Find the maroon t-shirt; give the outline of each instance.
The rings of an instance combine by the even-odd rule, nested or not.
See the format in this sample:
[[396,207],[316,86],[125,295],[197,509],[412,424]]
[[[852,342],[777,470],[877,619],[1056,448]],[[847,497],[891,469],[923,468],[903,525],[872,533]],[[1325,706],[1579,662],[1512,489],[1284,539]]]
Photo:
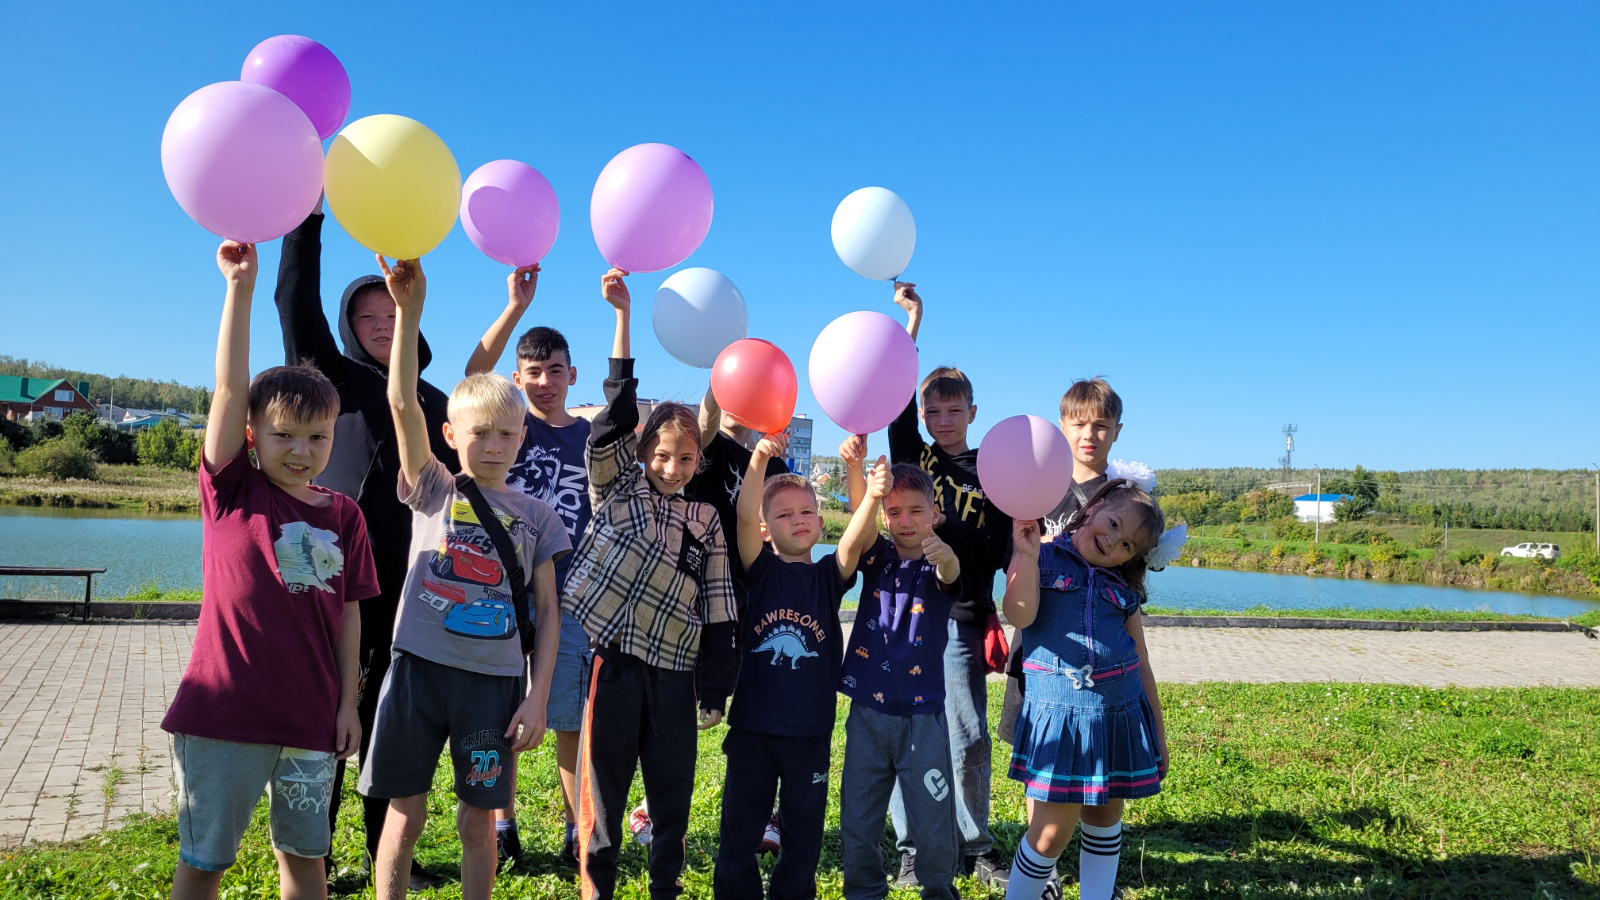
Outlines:
[[363,516],[355,500],[318,488],[333,499],[326,507],[309,506],[272,483],[242,452],[213,475],[202,466],[199,477],[203,522],[203,602],[192,655],[161,728],[170,732],[236,742],[281,745],[316,751],[333,751],[340,684],[336,649],[347,603],[371,598],[380,593]]

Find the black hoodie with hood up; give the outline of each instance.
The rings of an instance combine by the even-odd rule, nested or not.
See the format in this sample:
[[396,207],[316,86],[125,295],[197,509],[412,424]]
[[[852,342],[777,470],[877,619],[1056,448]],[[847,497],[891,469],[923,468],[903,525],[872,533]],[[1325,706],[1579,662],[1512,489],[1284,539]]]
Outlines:
[[[361,346],[350,323],[352,301],[363,289],[375,284],[382,290],[383,278],[373,275],[360,276],[345,289],[340,303],[339,334],[344,350],[340,352],[323,311],[320,292],[320,233],[324,215],[315,212],[283,240],[275,302],[279,313],[287,364],[309,360],[337,386],[341,403],[331,460],[315,483],[356,499],[364,514],[382,592],[389,609],[388,623],[369,623],[362,628],[364,638],[370,624],[392,624],[393,611],[408,568],[412,513],[396,496],[400,467],[392,417],[387,398],[387,368]],[[419,379],[418,390],[433,453],[454,473],[460,471],[457,453],[444,442],[441,425],[446,421],[448,397],[436,387]],[[427,367],[432,356],[426,340],[419,336],[419,372]]]

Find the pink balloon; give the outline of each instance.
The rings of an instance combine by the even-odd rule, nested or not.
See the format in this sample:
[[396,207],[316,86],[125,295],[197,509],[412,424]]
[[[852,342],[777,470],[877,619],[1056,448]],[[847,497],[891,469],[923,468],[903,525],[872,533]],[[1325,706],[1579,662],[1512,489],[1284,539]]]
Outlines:
[[471,174],[463,185],[460,216],[463,227],[474,246],[497,262],[516,267],[532,265],[540,261],[553,245],[559,231],[560,217],[558,198],[548,180],[532,167],[516,160],[502,159],[486,163]]
[[915,394],[918,376],[918,356],[916,346],[902,325],[878,312],[862,311],[842,315],[823,329],[814,343],[808,368],[812,392],[829,418],[850,434],[869,434],[886,427],[902,413]]
[[664,144],[650,143],[633,146],[615,156],[598,176],[591,199],[591,226],[600,252],[610,265],[635,273],[659,271],[680,263],[698,248],[710,228],[714,200],[709,182],[701,167],[679,149]]
[[242,68],[240,80],[260,84],[282,93],[299,106],[312,122],[321,141],[336,133],[346,119],[351,103],[351,86],[346,70],[334,54],[319,42],[299,35],[281,35],[264,40],[251,50]]
[[1016,519],[1038,519],[1053,510],[1070,488],[1073,465],[1070,445],[1056,425],[1036,416],[1022,415],[1005,419],[993,426],[983,439],[978,455],[977,470],[985,497],[1004,513]]
[[228,239],[251,244],[282,237],[301,223],[316,206],[322,187],[323,153],[316,130],[302,110],[282,94],[259,84],[234,81],[211,84],[186,97],[169,117],[161,143],[162,166],[169,188],[184,211],[205,229]]

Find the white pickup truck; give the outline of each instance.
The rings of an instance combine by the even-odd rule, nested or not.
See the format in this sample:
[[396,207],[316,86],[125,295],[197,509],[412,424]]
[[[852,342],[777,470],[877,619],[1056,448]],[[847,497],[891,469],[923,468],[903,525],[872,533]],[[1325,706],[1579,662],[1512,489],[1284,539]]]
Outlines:
[[1512,547],[1505,547],[1499,554],[1503,557],[1558,559],[1562,555],[1559,546],[1552,543],[1543,543],[1525,542]]

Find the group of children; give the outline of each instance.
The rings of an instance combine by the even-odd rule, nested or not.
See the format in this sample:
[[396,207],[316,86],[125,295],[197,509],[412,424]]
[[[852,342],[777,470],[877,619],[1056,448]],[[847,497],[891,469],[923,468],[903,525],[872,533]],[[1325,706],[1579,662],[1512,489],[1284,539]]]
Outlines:
[[[614,896],[625,829],[647,825],[651,897],[679,896],[700,732],[727,720],[714,896],[762,898],[759,852],[781,846],[764,895],[777,899],[816,896],[839,692],[851,698],[838,791],[844,896],[881,899],[890,888],[879,847],[888,816],[901,854],[897,884],[919,885],[923,898],[956,897],[955,878],[969,874],[1024,899],[1060,893],[1055,860],[1081,828],[1079,879],[1084,900],[1107,900],[1114,892],[1122,801],[1158,793],[1168,758],[1160,708],[1139,622],[1144,576],[1165,524],[1144,487],[1106,474],[1122,404],[1102,379],[1076,382],[1061,401],[1061,427],[1074,448],[1074,488],[1046,520],[1013,522],[984,498],[966,433],[977,412],[970,381],[956,368],[936,368],[889,432],[889,455],[868,466],[866,435],[841,446],[852,513],[834,554],[812,561],[824,528],[813,485],[783,468],[784,434],[754,435],[723,419],[709,392],[700,410],[662,402],[641,422],[630,347],[631,299],[621,270],[606,273],[600,291],[617,318],[603,408],[591,422],[567,413],[566,393],[579,377],[563,336],[543,326],[521,335],[513,379],[491,374],[536,291],[537,265],[511,273],[506,310],[488,330],[449,398],[418,379],[429,353],[419,331],[427,284],[419,261],[399,260],[351,284],[341,302],[341,355],[316,301],[319,214],[286,239],[277,301],[291,364],[248,377],[248,320],[258,265],[253,246],[224,242],[217,259],[227,284],[214,395],[200,476],[206,541],[203,609],[193,656],[162,727],[174,735],[181,850],[173,898],[214,897],[264,788],[284,897],[322,897],[345,758],[358,752],[371,875],[379,898],[398,900],[430,879],[412,860],[441,746],[453,765],[463,897],[488,898],[499,862],[520,853],[513,804],[517,755],[554,733],[567,822],[561,861],[578,869],[584,900]],[[1009,774],[1028,796],[1028,832],[1008,864],[989,832],[990,752],[986,673],[1004,668],[1011,674],[1000,732],[1014,746]],[[1008,664],[991,586],[1000,569],[1015,645]],[[914,339],[923,315],[914,284],[896,285]],[[840,603],[859,578],[862,597],[846,642]],[[642,774],[646,805],[628,812],[634,773]]]

